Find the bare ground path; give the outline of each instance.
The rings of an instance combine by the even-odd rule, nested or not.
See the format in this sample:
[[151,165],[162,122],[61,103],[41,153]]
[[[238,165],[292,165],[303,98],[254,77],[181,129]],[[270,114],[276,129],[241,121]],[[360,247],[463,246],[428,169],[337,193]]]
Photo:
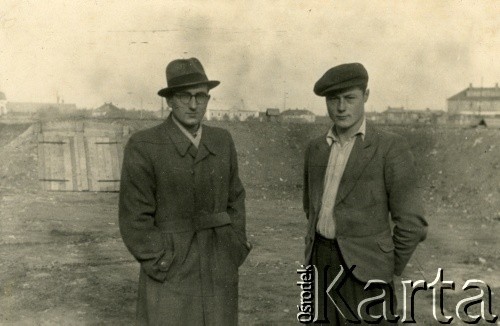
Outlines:
[[[117,225],[117,193],[61,193],[40,191],[37,182],[36,143],[25,134],[19,138],[29,126],[0,129],[0,146],[0,324],[33,325],[127,325],[134,319],[138,266],[122,244]],[[430,227],[428,239],[420,246],[405,272],[403,279],[434,281],[438,268],[444,269],[444,278],[455,282],[455,291],[445,291],[445,307],[454,317],[454,305],[459,300],[472,295],[465,295],[461,288],[467,279],[476,278],[488,283],[494,292],[493,312],[500,315],[500,173],[499,132],[486,130],[413,130],[405,133],[415,151],[417,162],[424,175],[424,198]],[[303,144],[319,131],[308,131],[308,127],[278,126],[272,130],[255,130],[257,125],[234,124],[229,126],[239,150],[242,178],[247,186],[248,234],[255,248],[240,270],[240,321],[242,325],[294,325],[299,294],[297,269],[302,258],[305,219],[301,207],[300,175]],[[417,293],[415,313],[419,325],[438,325],[432,316],[431,291]],[[455,325],[460,323],[455,316]]]

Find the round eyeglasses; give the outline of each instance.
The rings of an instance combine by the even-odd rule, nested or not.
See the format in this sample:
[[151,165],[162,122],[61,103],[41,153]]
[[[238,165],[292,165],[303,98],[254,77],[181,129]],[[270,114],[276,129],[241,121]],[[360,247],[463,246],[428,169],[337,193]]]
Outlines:
[[210,97],[208,94],[201,92],[194,94],[195,95],[185,92],[178,92],[180,93],[175,93],[174,95],[178,100],[184,104],[189,104],[192,98],[194,97],[197,104],[203,104],[207,103]]

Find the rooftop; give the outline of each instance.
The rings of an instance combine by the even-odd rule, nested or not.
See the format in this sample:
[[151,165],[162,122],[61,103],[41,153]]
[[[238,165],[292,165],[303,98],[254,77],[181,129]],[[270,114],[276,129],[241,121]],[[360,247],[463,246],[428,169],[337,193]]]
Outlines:
[[110,102],[105,102],[104,104],[94,110],[98,111],[117,110],[121,110],[120,109]]
[[456,94],[447,99],[450,100],[500,100],[500,88],[497,83],[494,87],[473,87],[472,84],[467,88]]
[[269,116],[279,116],[280,114],[280,110],[276,108],[268,108],[266,111],[266,115]]
[[315,115],[312,112],[304,109],[300,110],[301,109],[297,109],[293,110],[287,110],[281,113],[281,115],[288,116],[296,116],[311,115]]

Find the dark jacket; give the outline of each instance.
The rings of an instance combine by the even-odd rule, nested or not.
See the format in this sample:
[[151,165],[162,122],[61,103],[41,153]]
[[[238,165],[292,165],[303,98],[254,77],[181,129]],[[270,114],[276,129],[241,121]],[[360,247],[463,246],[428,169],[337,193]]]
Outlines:
[[[418,189],[413,157],[406,142],[401,136],[376,129],[372,125],[367,125],[365,140],[358,136],[349,158],[339,186],[333,213],[336,221],[336,237],[343,257],[348,266],[356,265],[353,274],[360,280],[365,282],[371,279],[379,279],[392,282],[393,274],[400,275],[419,242],[425,240],[427,229],[427,223],[423,216],[422,201]],[[316,227],[321,206],[325,173],[330,153],[330,148],[324,135],[310,142],[305,155],[303,206],[308,220],[305,255],[307,265],[310,262]],[[391,234],[390,216],[394,224],[394,228]]]
[[238,267],[242,264],[250,249],[246,239],[245,224],[245,192],[239,178],[235,147],[230,134],[222,129],[204,126],[198,151],[170,118],[163,123],[150,129],[138,132],[132,136],[125,147],[121,181],[119,211],[119,224],[124,243],[141,265],[137,314],[140,323],[154,325],[236,325],[238,316]]

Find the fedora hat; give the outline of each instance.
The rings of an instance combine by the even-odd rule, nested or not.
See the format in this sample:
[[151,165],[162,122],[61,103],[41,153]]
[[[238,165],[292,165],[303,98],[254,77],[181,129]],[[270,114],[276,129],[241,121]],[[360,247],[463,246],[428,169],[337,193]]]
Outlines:
[[167,65],[166,70],[167,87],[158,91],[158,96],[166,97],[176,90],[180,88],[204,84],[206,84],[210,90],[220,84],[220,81],[209,80],[199,60],[195,58],[190,58],[188,59],[177,59],[172,61]]

